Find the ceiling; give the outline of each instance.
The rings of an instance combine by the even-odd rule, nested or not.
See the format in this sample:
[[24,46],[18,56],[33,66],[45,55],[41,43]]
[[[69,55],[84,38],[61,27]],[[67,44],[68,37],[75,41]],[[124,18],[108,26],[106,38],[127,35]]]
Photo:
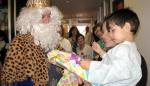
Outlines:
[[[65,19],[66,17],[67,19],[70,18],[92,18],[90,17],[95,18],[96,16],[96,14],[98,11],[99,6],[101,6],[103,2],[103,0],[50,0],[50,4],[53,6],[57,6],[63,14]],[[24,5],[25,7],[25,4],[27,0],[16,0],[17,8],[17,14],[18,14],[20,10]]]
[[81,16],[81,18],[86,17],[84,18],[91,17],[95,17],[96,15],[97,10],[98,12],[99,5],[100,7],[103,0],[51,0],[51,5],[57,6],[62,12],[65,18],[78,18],[76,17],[80,18]]

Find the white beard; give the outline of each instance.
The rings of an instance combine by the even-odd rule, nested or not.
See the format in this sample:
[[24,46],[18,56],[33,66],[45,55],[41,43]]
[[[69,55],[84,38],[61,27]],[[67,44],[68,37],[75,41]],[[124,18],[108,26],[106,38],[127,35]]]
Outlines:
[[34,38],[34,42],[36,45],[40,45],[41,47],[47,51],[50,50],[54,49],[58,44],[60,39],[60,34],[58,32],[58,28],[60,27],[55,28],[57,27],[55,25],[47,24],[36,24],[34,25],[33,26],[33,30],[32,28],[31,34]]

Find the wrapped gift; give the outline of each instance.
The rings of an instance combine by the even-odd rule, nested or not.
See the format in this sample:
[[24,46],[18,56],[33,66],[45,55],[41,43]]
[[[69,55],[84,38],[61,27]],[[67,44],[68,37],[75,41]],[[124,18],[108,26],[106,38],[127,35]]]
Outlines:
[[57,85],[58,86],[78,86],[78,77],[74,74],[73,73],[68,71],[69,70],[64,70],[63,76],[62,76]]
[[87,80],[87,71],[84,69],[79,65],[80,57],[78,56],[74,53],[68,53],[57,50],[54,50],[52,51],[47,54],[48,56],[48,58],[49,62],[50,62],[57,65],[58,64],[65,68],[69,71],[75,74],[81,78],[85,80]]

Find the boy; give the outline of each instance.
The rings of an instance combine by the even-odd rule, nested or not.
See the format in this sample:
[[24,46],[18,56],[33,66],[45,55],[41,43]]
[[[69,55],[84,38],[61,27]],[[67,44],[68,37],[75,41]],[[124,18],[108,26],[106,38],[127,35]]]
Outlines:
[[136,33],[138,29],[139,25],[139,20],[136,14],[132,10],[128,9],[121,9],[111,14],[108,20],[108,26],[110,31],[110,35],[113,40],[117,45],[106,53],[105,51],[100,48],[98,44],[94,42],[92,46],[95,51],[103,58],[101,62],[97,61],[81,60],[80,63],[80,65],[84,68],[89,69],[88,80],[89,82],[94,83],[102,84],[105,86],[134,86],[137,84],[141,77],[142,76],[141,71],[141,66],[140,68],[141,62],[141,58],[136,46],[136,45],[134,42],[134,36]]

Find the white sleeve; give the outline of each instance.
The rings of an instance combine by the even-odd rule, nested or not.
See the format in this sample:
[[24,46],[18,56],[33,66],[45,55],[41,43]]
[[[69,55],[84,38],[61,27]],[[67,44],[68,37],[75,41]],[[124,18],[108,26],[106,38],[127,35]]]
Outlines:
[[[127,49],[129,48],[124,47],[123,48],[117,49],[117,52],[114,48],[111,52],[106,53],[103,57],[103,60],[101,61],[92,61],[90,65],[89,70],[88,81],[93,83],[97,83],[101,84],[100,83],[104,84],[118,81],[123,80],[130,78],[131,75],[130,70],[130,63],[128,55],[129,50]],[[114,51],[116,52],[113,52]]]

